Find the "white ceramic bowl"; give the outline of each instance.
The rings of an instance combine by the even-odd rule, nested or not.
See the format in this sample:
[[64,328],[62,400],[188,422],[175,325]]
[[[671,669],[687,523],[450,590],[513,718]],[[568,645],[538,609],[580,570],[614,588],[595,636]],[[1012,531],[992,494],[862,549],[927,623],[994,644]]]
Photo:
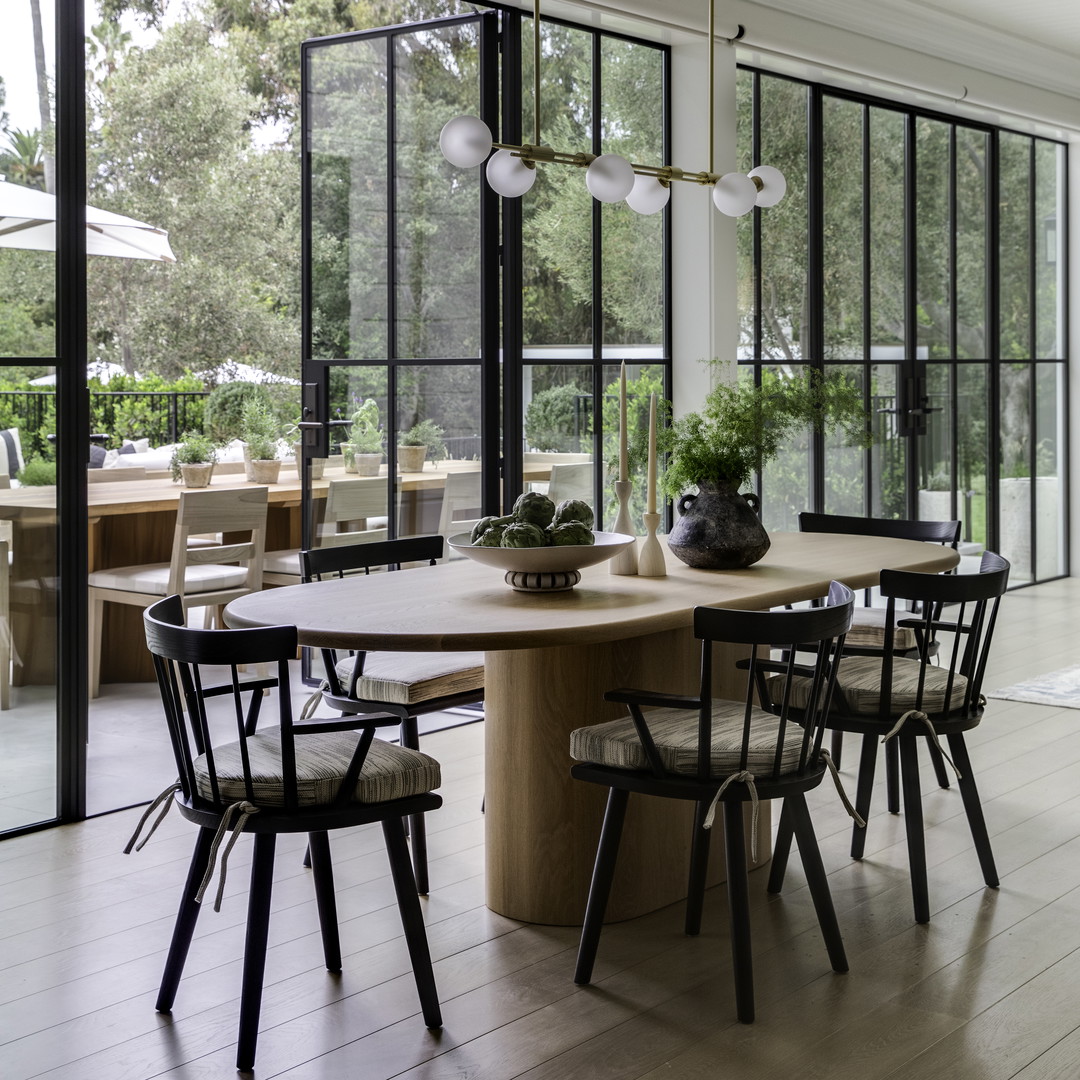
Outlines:
[[619,533],[594,532],[595,541],[594,545],[567,545],[537,548],[502,548],[472,546],[468,532],[449,537],[448,544],[453,549],[472,560],[504,570],[508,584],[520,591],[546,591],[571,589],[579,579],[577,572],[582,568],[608,560],[635,542],[633,537]]

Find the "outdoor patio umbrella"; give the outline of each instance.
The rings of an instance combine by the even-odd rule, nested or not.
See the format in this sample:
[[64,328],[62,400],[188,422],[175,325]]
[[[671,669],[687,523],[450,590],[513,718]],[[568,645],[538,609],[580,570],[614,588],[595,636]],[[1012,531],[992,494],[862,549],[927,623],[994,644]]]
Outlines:
[[[5,181],[0,184],[0,247],[51,251],[55,250],[56,210],[55,196],[42,191]],[[169,244],[166,231],[125,216],[86,206],[87,253],[133,259],[146,259],[171,263],[177,261]]]

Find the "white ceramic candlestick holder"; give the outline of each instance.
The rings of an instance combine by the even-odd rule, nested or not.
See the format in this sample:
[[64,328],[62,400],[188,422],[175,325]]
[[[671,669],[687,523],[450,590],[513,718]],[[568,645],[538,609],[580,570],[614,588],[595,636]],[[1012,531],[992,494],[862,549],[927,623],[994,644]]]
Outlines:
[[638,556],[638,568],[637,573],[641,576],[659,577],[666,576],[666,566],[662,548],[656,534],[661,520],[661,514],[645,512],[643,519],[647,534]]
[[[637,536],[629,512],[629,504],[632,487],[631,481],[615,481],[614,486],[619,505],[617,517],[611,531],[631,536]],[[636,545],[630,545],[608,562],[609,573],[616,575],[636,575],[638,571],[638,558]]]

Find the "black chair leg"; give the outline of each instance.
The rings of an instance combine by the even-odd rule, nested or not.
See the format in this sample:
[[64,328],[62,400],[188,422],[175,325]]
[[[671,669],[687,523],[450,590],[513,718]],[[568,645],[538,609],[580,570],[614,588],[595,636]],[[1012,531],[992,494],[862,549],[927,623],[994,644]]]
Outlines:
[[316,899],[323,944],[325,965],[329,971],[340,973],[342,966],[333,872],[328,835],[325,831],[309,834],[308,850],[311,860]]
[[265,964],[276,839],[276,833],[255,834],[249,897],[237,1048],[236,1067],[238,1071],[250,1071],[254,1066]]
[[215,830],[200,827],[184,887],[155,1008],[161,1012],[169,1012],[173,1005],[201,907],[194,898],[198,891],[208,864]]
[[843,740],[843,731],[839,730],[833,730],[831,734],[831,756],[838,771],[841,767],[841,763]]
[[724,812],[727,871],[727,887],[731,925],[731,938],[737,1017],[741,1023],[753,1023],[755,1016],[752,956],[750,930],[750,914],[742,803],[733,800],[724,802]]
[[888,813],[899,814],[901,805],[900,794],[899,764],[898,747],[894,741],[890,740],[885,746],[887,805]]
[[999,887],[999,880],[983,813],[965,740],[962,733],[948,735],[948,741],[951,753],[960,775],[958,784],[985,882],[991,888]]
[[787,807],[787,799],[783,803],[774,844],[767,890],[770,893],[781,893],[789,857],[793,833],[793,827],[792,820]]
[[904,815],[915,918],[918,923],[926,923],[930,921],[925,844],[916,736],[902,733],[896,737],[899,744],[899,753],[901,764]]
[[783,814],[790,816],[792,827],[797,837],[800,856],[833,971],[848,972],[848,964],[825,870],[804,794],[800,793],[785,797]]
[[593,871],[577,958],[574,980],[578,985],[590,983],[607,903],[614,874],[629,795],[628,791],[610,788]]
[[[423,814],[412,815],[405,824],[407,834],[412,851],[413,869],[417,893],[427,895],[429,891],[425,819]],[[399,729],[399,740],[401,745],[410,749],[419,750],[418,721],[416,717],[407,717],[401,721]]]
[[[868,822],[878,752],[877,735],[867,733],[863,735],[858,772],[855,806],[858,813],[863,820]],[[852,832],[851,855],[852,859],[861,859],[864,853],[867,828],[853,824]]]
[[708,803],[698,802],[695,809],[685,924],[685,934],[695,936],[700,933],[708,868],[711,833],[711,829],[706,829],[703,824],[708,811]]
[[422,911],[417,893],[402,820],[398,817],[383,820],[382,825],[401,918],[425,1024],[429,1028],[439,1028],[443,1024]]
[[927,740],[926,744],[930,759],[933,766],[939,787],[948,789],[950,786],[950,781],[945,760],[938,747],[932,741]]

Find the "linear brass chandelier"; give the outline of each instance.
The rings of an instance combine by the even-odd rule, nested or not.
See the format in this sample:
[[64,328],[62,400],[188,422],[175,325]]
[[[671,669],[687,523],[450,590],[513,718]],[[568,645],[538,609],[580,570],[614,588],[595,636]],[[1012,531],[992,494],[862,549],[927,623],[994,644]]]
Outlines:
[[786,182],[780,170],[763,164],[744,174],[736,172],[721,174],[714,172],[714,0],[709,0],[708,33],[708,171],[688,172],[670,164],[657,166],[634,163],[617,154],[565,153],[541,144],[540,95],[540,32],[539,0],[533,0],[533,61],[534,123],[533,142],[518,145],[495,142],[487,125],[475,115],[461,115],[445,123],[440,135],[440,145],[444,158],[457,167],[468,168],[487,162],[486,175],[489,184],[501,197],[520,197],[528,191],[535,181],[537,162],[562,164],[584,169],[587,188],[599,202],[614,203],[624,200],[638,214],[649,215],[660,212],[669,200],[672,180],[713,187],[712,198],[717,210],[734,217],[743,216],[755,206],[769,207],[779,202],[786,192]]

